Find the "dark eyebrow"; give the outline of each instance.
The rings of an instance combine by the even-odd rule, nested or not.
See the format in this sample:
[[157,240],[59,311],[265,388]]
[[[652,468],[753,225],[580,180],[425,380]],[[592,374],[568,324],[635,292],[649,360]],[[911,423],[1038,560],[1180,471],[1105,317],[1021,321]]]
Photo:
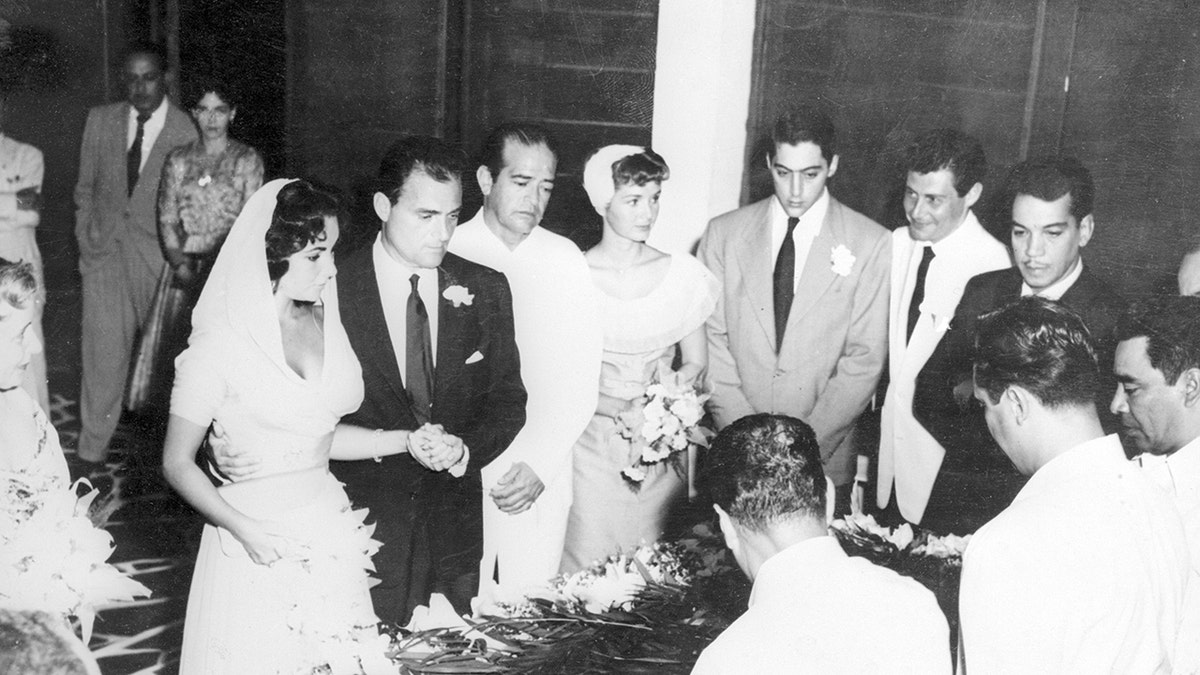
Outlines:
[[773,163],[773,167],[777,169],[782,169],[789,172],[803,172],[822,169],[821,165],[814,165],[797,169],[791,169],[786,166],[777,162]]

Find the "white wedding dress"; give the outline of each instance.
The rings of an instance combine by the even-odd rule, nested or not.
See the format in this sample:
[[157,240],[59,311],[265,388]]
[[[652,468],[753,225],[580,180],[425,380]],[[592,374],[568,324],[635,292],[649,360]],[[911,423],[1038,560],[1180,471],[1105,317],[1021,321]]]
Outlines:
[[333,673],[371,671],[370,660],[385,661],[369,593],[370,556],[380,545],[369,537],[374,527],[364,527],[365,510],[353,511],[342,485],[328,472],[329,440],[340,417],[358,408],[363,395],[362,373],[340,322],[333,281],[324,290],[324,366],[319,378],[304,380],[285,361],[267,274],[263,238],[282,181],[273,181],[251,198],[226,242],[195,311],[189,348],[178,358],[170,412],[204,427],[216,419],[239,447],[252,448],[264,463],[255,478],[218,487],[220,495],[243,514],[273,523],[297,543],[287,557],[269,566],[255,564],[231,532],[206,524],[188,599],[180,668],[181,675],[305,673],[328,663]]

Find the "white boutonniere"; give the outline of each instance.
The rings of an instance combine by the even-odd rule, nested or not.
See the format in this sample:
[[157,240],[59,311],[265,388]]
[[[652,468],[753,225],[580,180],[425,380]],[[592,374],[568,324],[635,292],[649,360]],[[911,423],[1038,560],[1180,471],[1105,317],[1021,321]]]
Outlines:
[[839,244],[832,249],[831,254],[832,271],[836,274],[843,277],[848,276],[851,272],[856,259],[850,250],[845,245]]
[[443,297],[452,302],[455,308],[465,305],[471,306],[474,297],[465,286],[457,285],[453,285],[446,288],[443,293]]

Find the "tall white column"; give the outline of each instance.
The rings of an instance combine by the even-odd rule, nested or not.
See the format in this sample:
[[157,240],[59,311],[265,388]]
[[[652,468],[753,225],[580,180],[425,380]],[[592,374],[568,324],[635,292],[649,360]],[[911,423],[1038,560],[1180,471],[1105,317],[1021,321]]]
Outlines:
[[660,0],[659,6],[652,145],[671,167],[671,177],[664,185],[659,217],[649,243],[668,252],[691,252],[710,218],[739,206],[746,142],[756,4],[755,0]]

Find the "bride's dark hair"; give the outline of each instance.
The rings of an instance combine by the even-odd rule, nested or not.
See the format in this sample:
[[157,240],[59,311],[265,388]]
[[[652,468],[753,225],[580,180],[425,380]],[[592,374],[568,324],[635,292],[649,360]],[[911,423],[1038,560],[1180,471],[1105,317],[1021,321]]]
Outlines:
[[301,179],[285,185],[279,192],[271,224],[265,235],[266,254],[269,278],[273,282],[277,281],[286,273],[288,266],[287,258],[314,242],[324,238],[326,216],[336,218],[340,228],[346,222],[345,205],[335,190],[312,181]]

